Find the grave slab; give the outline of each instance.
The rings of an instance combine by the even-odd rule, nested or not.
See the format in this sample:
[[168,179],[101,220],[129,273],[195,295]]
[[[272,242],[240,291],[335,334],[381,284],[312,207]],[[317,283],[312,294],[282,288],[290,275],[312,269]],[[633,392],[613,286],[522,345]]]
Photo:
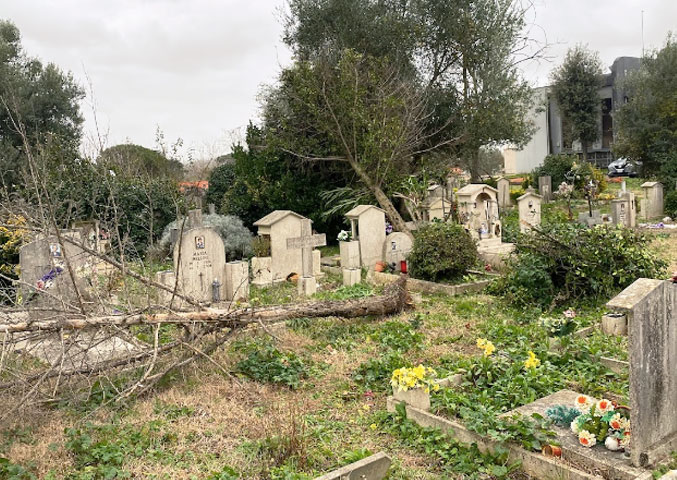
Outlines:
[[[591,448],[584,447],[579,444],[577,436],[569,429],[553,425],[552,429],[556,434],[555,440],[560,446],[562,450],[562,459],[591,470],[600,472],[605,479],[632,480],[648,471],[633,466],[628,458],[621,452],[608,450],[602,444]],[[502,417],[508,417],[516,413],[528,416],[537,413],[545,417],[547,408],[560,404],[573,407],[576,397],[581,394],[570,390],[562,390],[502,415]]]
[[247,262],[239,261],[234,262],[227,262],[225,268],[226,281],[225,290],[225,299],[228,301],[247,301],[249,294],[249,267]]

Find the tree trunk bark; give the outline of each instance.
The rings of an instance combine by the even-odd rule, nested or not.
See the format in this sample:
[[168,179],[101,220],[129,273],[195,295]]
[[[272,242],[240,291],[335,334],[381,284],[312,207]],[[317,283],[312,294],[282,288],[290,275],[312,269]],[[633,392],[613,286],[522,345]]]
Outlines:
[[476,149],[470,157],[469,168],[471,176],[471,183],[481,183],[481,178],[479,170],[479,153]]
[[364,170],[361,165],[350,156],[349,161],[350,165],[357,174],[362,182],[371,190],[382,209],[385,211],[386,215],[390,220],[395,231],[399,231],[404,233],[413,239],[413,234],[400,214],[394,206],[390,199],[379,186],[375,184],[371,178]]
[[588,160],[588,142],[583,140],[581,140],[582,152],[583,157],[583,161],[587,162]]
[[396,313],[403,309],[407,300],[406,277],[401,276],[399,280],[386,288],[383,295],[343,301],[327,301],[265,307],[259,309],[247,308],[238,310],[214,309],[203,311],[161,314],[151,314],[119,315],[84,318],[68,318],[68,314],[64,314],[64,318],[45,320],[32,320],[26,312],[0,316],[3,321],[0,325],[0,333],[12,333],[38,331],[45,332],[53,332],[61,330],[78,330],[110,326],[123,327],[135,325],[180,324],[218,324],[228,328],[242,327],[251,324],[268,324],[295,318],[313,318],[333,316],[347,318],[351,318],[372,315],[386,315]]

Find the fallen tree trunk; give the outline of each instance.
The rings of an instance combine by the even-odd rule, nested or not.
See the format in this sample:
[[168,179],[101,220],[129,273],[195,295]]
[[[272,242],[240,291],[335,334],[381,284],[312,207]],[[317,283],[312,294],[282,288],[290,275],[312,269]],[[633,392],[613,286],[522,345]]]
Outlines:
[[268,324],[295,318],[312,318],[333,316],[351,318],[372,315],[385,315],[402,311],[406,301],[406,279],[403,275],[398,281],[388,286],[382,295],[342,301],[327,301],[309,302],[292,305],[280,305],[268,307],[232,310],[210,309],[201,311],[152,314],[117,315],[85,318],[72,314],[63,314],[62,318],[43,320],[30,320],[27,313],[6,315],[0,326],[0,333],[40,332],[54,332],[62,330],[76,330],[98,328],[109,326],[125,327],[135,325],[177,324],[187,325],[200,324],[218,324],[224,327],[236,328],[253,323]]

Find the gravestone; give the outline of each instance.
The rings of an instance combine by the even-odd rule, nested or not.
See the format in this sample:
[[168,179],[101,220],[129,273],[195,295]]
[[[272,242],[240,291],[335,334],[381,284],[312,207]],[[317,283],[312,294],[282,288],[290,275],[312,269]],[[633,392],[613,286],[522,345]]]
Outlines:
[[384,254],[385,262],[397,272],[401,272],[401,261],[406,260],[413,247],[413,239],[408,235],[401,232],[393,232],[387,236],[384,245]]
[[351,222],[352,239],[359,241],[360,251],[361,265],[371,270],[373,270],[377,262],[383,261],[383,246],[386,235],[385,211],[372,205],[359,205],[346,213],[346,218]]
[[260,285],[283,281],[293,274],[300,274],[302,270],[302,253],[300,249],[292,250],[287,249],[287,239],[301,236],[302,224],[306,218],[290,210],[276,210],[255,222],[254,226],[258,227],[258,236],[268,240],[270,247],[270,257],[253,257],[252,262],[253,284]]
[[361,282],[361,267],[359,241],[339,241],[341,263],[343,278],[343,286],[351,286]]
[[230,301],[246,301],[249,296],[249,264],[245,261],[226,262],[225,269],[225,275],[226,279],[225,288],[225,300]]
[[539,192],[543,199],[543,203],[549,203],[552,199],[552,181],[551,176],[542,176],[538,178],[539,184]]
[[188,218],[186,227],[187,229],[202,227],[203,225],[203,217],[201,209],[193,209],[188,211]]
[[519,219],[520,232],[525,233],[530,231],[534,227],[540,226],[541,222],[541,207],[542,197],[534,192],[532,188],[517,199]]
[[635,197],[632,192],[621,192],[618,198],[611,201],[611,207],[612,221],[614,225],[620,225],[629,228],[634,228],[636,225],[636,208]]
[[498,200],[499,208],[504,209],[510,207],[512,203],[510,196],[510,181],[506,178],[502,177],[497,181],[498,193]]
[[443,197],[436,196],[428,198],[424,207],[424,221],[431,221],[435,219],[446,221],[451,211],[451,203]]
[[391,465],[391,459],[385,453],[380,452],[323,475],[314,479],[317,480],[379,480],[384,479]]
[[642,203],[642,217],[646,220],[663,217],[664,211],[663,185],[659,182],[646,182],[641,185],[644,193],[644,197]]
[[287,249],[292,250],[300,249],[302,254],[302,275],[298,280],[298,286],[299,294],[308,296],[314,294],[317,288],[315,276],[314,261],[313,248],[317,246],[322,246],[326,245],[326,238],[325,234],[312,234],[311,220],[306,219],[302,222],[301,237],[287,238]]
[[184,231],[174,250],[174,272],[178,276],[179,292],[200,302],[215,301],[212,285],[218,282],[218,301],[224,298],[226,281],[225,272],[226,257],[224,243],[220,236],[215,230],[205,227],[198,227]]
[[654,464],[677,449],[677,283],[651,279],[638,279],[606,305],[611,311],[627,314],[629,341],[630,398],[632,434],[630,448],[631,461],[634,465],[643,467]]
[[208,205],[208,209],[209,215],[215,215],[216,213],[216,209],[215,204],[211,203],[209,204]]
[[[76,295],[72,280],[67,269],[66,258],[70,264],[75,275],[78,289],[83,296],[87,290],[84,278],[91,275],[93,266],[93,257],[78,246],[64,240],[60,243],[56,235],[40,237],[22,246],[19,252],[20,278],[20,290],[24,300],[32,298],[35,293],[41,301],[48,301],[57,300],[53,297],[60,298],[67,302],[71,302],[76,299]],[[62,230],[59,235],[82,243],[81,230]],[[40,295],[41,291],[50,295]]]
[[584,225],[591,227],[603,223],[600,211],[598,210],[592,210],[592,217],[588,211],[583,212],[579,212],[578,217],[578,222]]
[[493,243],[500,244],[502,235],[501,227],[502,227],[499,217],[498,206],[498,190],[486,184],[469,184],[458,190],[456,194],[458,206],[459,216],[466,229],[470,232],[473,237],[483,242],[489,240]]

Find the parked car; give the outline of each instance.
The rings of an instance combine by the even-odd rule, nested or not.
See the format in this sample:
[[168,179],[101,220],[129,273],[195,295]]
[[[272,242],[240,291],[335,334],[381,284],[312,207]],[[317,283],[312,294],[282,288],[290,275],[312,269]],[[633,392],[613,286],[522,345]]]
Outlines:
[[609,164],[608,169],[608,177],[621,176],[636,177],[637,175],[636,164],[626,158],[621,157],[614,161]]

